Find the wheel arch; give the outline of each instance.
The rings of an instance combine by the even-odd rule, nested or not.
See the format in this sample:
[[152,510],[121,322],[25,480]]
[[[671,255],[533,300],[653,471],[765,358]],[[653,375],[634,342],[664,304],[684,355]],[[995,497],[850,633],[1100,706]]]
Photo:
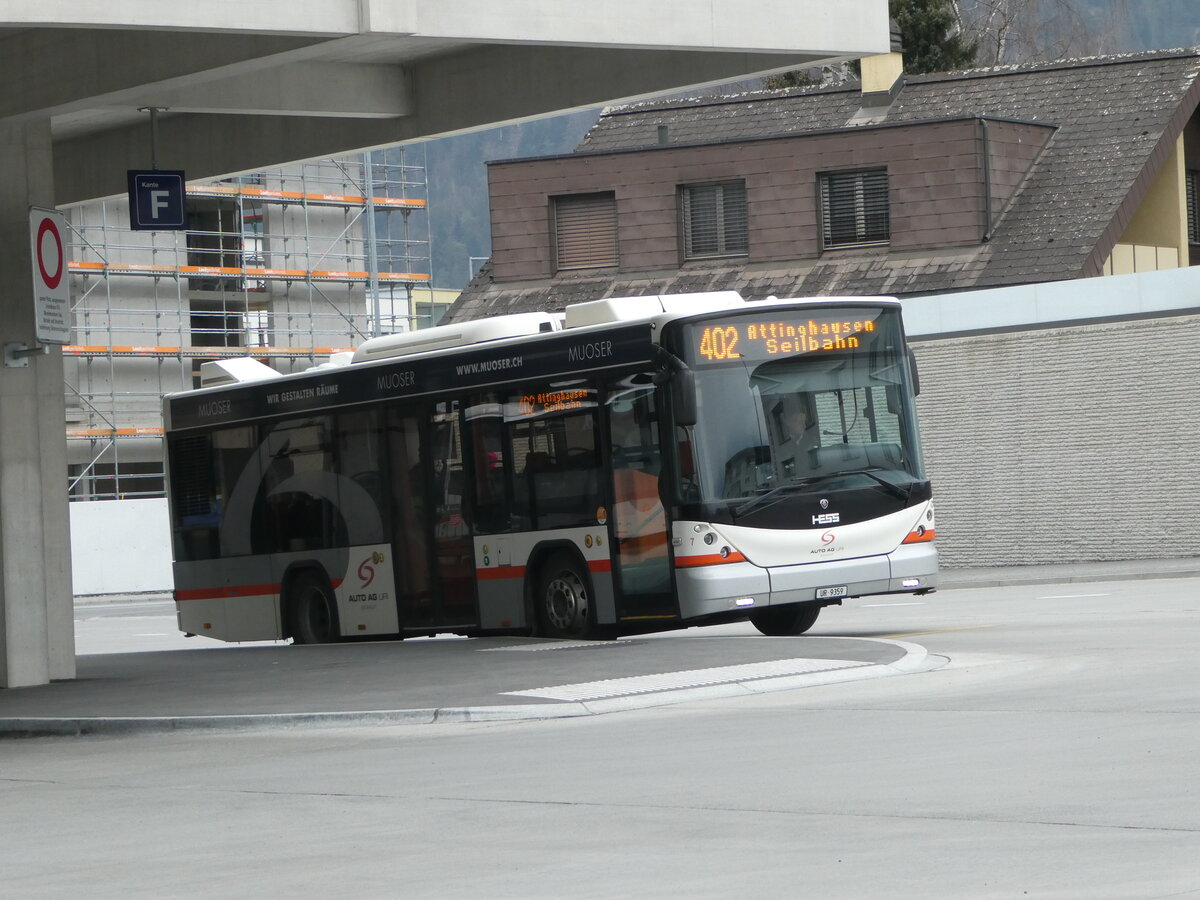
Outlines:
[[292,562],[287,566],[280,580],[280,599],[279,606],[281,635],[283,639],[294,638],[292,620],[292,598],[291,593],[297,581],[305,575],[310,575],[322,580],[333,598],[333,613],[337,615],[337,595],[325,567],[316,559],[307,559]]
[[540,625],[536,607],[536,596],[543,569],[551,558],[561,553],[569,555],[574,559],[584,580],[590,597],[595,597],[595,590],[591,572],[586,559],[573,541],[559,538],[542,541],[536,544],[530,552],[526,564],[524,583],[524,602],[526,619],[533,633],[537,634]]

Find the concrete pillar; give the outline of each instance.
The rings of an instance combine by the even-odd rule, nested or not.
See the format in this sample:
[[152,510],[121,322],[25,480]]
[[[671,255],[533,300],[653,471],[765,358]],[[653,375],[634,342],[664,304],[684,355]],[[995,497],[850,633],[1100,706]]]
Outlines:
[[[60,348],[52,347],[48,355],[31,356],[26,367],[0,366],[0,689],[42,684],[54,679],[73,679],[75,670],[67,485],[63,367]],[[0,122],[0,185],[0,343],[36,344],[29,225],[29,207],[52,208],[54,200],[51,133],[48,121],[19,124]]]

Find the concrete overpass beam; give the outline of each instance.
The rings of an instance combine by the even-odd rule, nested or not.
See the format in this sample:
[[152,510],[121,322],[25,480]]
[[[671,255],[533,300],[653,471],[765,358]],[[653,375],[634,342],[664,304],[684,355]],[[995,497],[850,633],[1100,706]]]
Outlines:
[[[75,674],[69,528],[66,483],[65,407],[61,351],[54,347],[49,354],[27,357],[27,367],[0,366],[0,571],[0,688],[43,684],[52,679],[71,679]],[[0,306],[3,343],[36,344],[28,207],[52,207],[54,195],[51,162],[51,132],[48,120],[35,123],[16,124],[0,122],[0,169],[7,174],[0,182]]]
[[298,115],[324,117],[390,118],[410,114],[412,106],[408,77],[399,65],[365,65],[346,63],[305,62],[285,65],[250,75],[222,79],[184,88],[150,91],[140,98],[137,105],[165,108],[173,112],[249,114],[254,115]]
[[[164,167],[185,169],[190,180],[217,177],[285,163],[515,122],[554,112],[597,106],[617,98],[633,98],[683,86],[722,83],[756,72],[779,71],[829,57],[716,52],[627,50],[595,47],[515,46],[496,45],[418,62],[408,68],[404,102],[410,114],[386,118],[318,118],[299,115],[250,117],[234,115],[168,113],[159,119],[159,161]],[[55,182],[59,205],[126,193],[126,169],[145,167],[151,143],[147,118],[135,125],[118,127],[74,139],[64,137],[55,142]]]
[[507,0],[502,4],[491,0],[407,0],[362,0],[364,32],[511,44],[559,44],[701,51],[708,49],[762,53],[825,53],[851,42],[873,44],[885,53],[889,41],[887,0],[856,0],[847,3],[824,0],[756,0],[752,3],[723,0],[552,0]]
[[8,80],[0,97],[0,119],[23,117],[30,120],[67,113],[94,110],[97,106],[123,104],[134,108],[151,87],[166,89],[242,74],[246,75],[278,65],[279,54],[313,52],[314,38],[248,36],[240,34],[183,34],[167,31],[82,31],[71,29],[42,29],[17,33],[0,40],[0,54]]

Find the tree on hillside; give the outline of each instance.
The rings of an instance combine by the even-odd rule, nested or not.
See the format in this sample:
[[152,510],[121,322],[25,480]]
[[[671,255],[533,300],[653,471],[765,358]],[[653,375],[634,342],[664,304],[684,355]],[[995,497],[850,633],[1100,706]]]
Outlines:
[[[1134,30],[1128,0],[889,0],[889,12],[900,28],[906,71],[915,74],[982,66],[992,66],[1118,52],[1132,47]],[[767,88],[839,83],[850,70],[857,74],[856,63],[792,72],[765,78]],[[1186,4],[1196,0],[1178,0]]]
[[905,62],[905,70],[912,74],[950,71],[970,67],[975,64],[978,41],[969,38],[964,32],[956,0],[890,0],[889,6],[891,15],[899,27]]
[[989,66],[1117,52],[1128,43],[1132,24],[1127,0],[952,0],[958,28],[978,45],[978,65]]
[[[905,59],[905,70],[913,74],[946,71],[973,66],[975,58],[975,44],[966,37],[962,29],[962,17],[957,7],[957,0],[889,0],[889,11],[899,28]],[[769,76],[763,80],[769,90],[800,86],[840,84],[852,75],[858,77],[857,62],[815,69],[801,70]]]

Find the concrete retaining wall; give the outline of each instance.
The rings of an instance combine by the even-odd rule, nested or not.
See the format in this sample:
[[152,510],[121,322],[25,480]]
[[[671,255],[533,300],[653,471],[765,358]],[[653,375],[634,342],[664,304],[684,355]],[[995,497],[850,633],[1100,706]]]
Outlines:
[[914,341],[923,390],[919,400],[923,441],[938,514],[938,546],[947,567],[1015,565],[1200,556],[1200,492],[1195,485],[1200,406],[1200,315],[1193,315]]

